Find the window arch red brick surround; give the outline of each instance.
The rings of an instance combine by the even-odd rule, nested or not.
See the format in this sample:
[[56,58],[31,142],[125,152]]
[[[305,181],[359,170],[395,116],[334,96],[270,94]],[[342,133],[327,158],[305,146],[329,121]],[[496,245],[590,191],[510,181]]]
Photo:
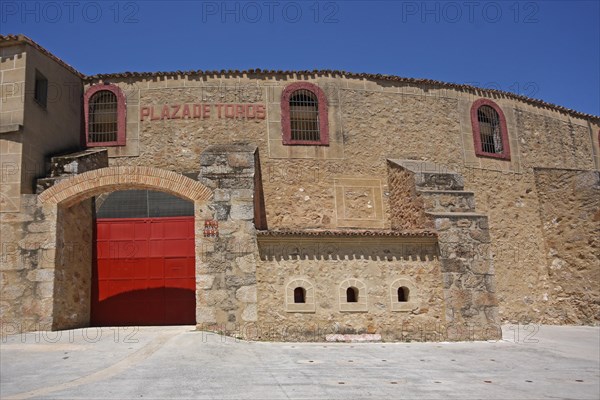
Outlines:
[[[480,157],[487,157],[506,160],[510,160],[510,148],[506,120],[502,110],[494,101],[487,99],[479,99],[474,102],[471,108],[471,115],[472,129],[475,148],[475,154]],[[495,152],[485,151],[482,141],[481,130],[481,126],[478,117],[478,110],[484,106],[490,107],[498,114],[500,129],[500,138],[502,146],[502,152]]]
[[[297,82],[286,86],[282,94],[281,101],[281,119],[283,134],[283,145],[308,145],[325,146],[329,145],[328,118],[328,105],[326,96],[322,89],[315,85],[307,82]],[[305,90],[310,92],[316,96],[318,104],[319,132],[319,140],[298,140],[292,138],[292,129],[290,115],[290,100],[296,91]]]
[[[126,143],[126,100],[124,94],[118,86],[111,84],[98,84],[89,88],[84,95],[84,107],[85,129],[85,143],[87,147],[102,146],[124,146]],[[93,96],[102,91],[110,92],[116,97],[117,105],[116,109],[117,115],[117,126],[116,139],[108,141],[95,141],[90,139],[90,101],[93,97]]]

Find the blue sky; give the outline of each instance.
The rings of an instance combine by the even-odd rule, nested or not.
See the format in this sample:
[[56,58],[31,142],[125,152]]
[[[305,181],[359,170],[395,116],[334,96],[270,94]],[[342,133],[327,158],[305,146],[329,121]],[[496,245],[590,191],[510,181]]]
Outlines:
[[85,74],[127,71],[149,71],[233,69],[335,69],[357,72],[377,73],[471,84],[523,94],[591,114],[600,115],[600,1],[488,1],[484,0],[444,1],[290,1],[280,0],[240,1],[20,1],[1,0],[0,5],[0,32],[25,34]]

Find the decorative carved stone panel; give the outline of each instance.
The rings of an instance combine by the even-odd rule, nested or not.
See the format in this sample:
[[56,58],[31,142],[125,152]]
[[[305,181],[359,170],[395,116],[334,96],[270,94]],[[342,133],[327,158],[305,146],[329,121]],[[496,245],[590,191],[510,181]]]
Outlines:
[[338,227],[373,228],[384,228],[383,202],[381,184],[380,179],[368,178],[334,178],[335,200]]

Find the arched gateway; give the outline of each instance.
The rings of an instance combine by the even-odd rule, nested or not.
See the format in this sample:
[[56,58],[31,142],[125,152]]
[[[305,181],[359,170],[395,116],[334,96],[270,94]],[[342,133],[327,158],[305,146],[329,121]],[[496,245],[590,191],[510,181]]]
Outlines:
[[[199,263],[200,241],[195,234],[196,229],[207,217],[205,206],[212,196],[211,190],[197,181],[171,171],[148,167],[107,167],[90,171],[62,180],[39,195],[38,199],[45,215],[56,222],[56,230],[49,231],[49,243],[54,249],[53,265],[54,273],[52,311],[52,325],[54,329],[92,325],[195,324],[197,290],[195,277]],[[135,218],[94,220],[91,198],[104,193],[133,189],[142,189],[167,193],[189,201],[194,205],[193,215],[169,218]]]
[[38,199],[44,204],[60,204],[68,207],[81,201],[108,191],[143,188],[163,191],[196,202],[207,202],[212,196],[211,190],[205,186],[185,176],[166,170],[151,167],[139,166],[123,166],[119,167],[109,167],[92,170],[62,181],[41,193]]

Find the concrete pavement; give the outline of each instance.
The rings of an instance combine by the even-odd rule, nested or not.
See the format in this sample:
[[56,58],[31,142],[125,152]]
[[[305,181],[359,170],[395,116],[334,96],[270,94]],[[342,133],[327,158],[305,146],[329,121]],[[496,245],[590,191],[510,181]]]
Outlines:
[[0,398],[5,399],[71,399],[75,398],[118,399],[351,399],[377,398],[538,399],[544,398],[595,399],[600,398],[600,327],[523,326],[505,325],[503,329],[503,340],[495,342],[427,343],[282,343],[246,342],[227,337],[195,331],[193,327],[90,328],[67,331],[4,335],[0,346]]

